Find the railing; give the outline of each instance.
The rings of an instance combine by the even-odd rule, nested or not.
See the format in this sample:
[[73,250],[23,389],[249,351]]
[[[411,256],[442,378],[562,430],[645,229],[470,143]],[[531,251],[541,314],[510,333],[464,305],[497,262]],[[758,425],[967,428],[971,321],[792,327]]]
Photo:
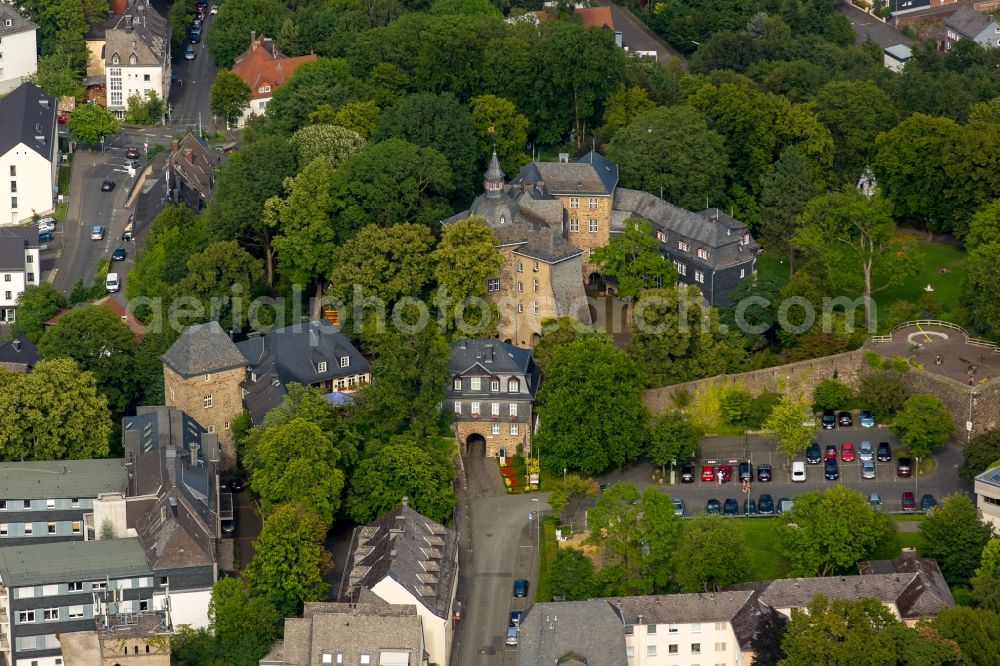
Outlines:
[[991,341],[983,339],[971,337],[966,329],[954,323],[942,320],[934,320],[926,319],[924,320],[914,320],[901,323],[892,328],[889,335],[882,335],[872,336],[868,338],[863,346],[888,342],[892,341],[892,334],[902,329],[909,327],[917,327],[930,326],[950,329],[961,332],[966,337],[966,343],[972,346],[987,348],[994,352],[1000,352],[1000,347],[995,343]]

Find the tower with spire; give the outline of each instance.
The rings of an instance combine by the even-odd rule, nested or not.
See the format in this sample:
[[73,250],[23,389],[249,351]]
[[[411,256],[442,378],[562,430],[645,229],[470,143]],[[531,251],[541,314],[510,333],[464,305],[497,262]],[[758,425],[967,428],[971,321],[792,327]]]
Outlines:
[[495,145],[488,168],[485,173],[484,188],[489,198],[498,198],[503,191],[505,184],[505,175],[501,169],[496,151]]

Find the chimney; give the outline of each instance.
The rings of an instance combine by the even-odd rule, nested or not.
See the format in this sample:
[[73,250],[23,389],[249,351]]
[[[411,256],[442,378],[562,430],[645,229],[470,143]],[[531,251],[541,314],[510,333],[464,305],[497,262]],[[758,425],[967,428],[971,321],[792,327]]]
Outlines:
[[170,507],[172,514],[176,516],[177,512],[178,503],[176,497],[170,496],[168,499],[168,503]]
[[191,149],[185,149],[183,154],[189,163],[193,164],[193,150]]
[[906,560],[912,560],[916,558],[916,553],[915,548],[909,547],[904,547],[901,552],[901,559]]
[[256,51],[258,47],[258,44],[256,36],[256,31],[252,29],[251,34],[251,50]]
[[173,139],[171,143],[172,153],[176,153],[178,151],[179,147],[179,143],[177,139]]
[[200,447],[200,445],[196,443],[192,443],[190,446],[190,467],[198,467],[198,454]]
[[127,33],[131,33],[133,28],[133,17],[130,15],[124,15],[124,28]]
[[401,504],[403,508],[408,508],[408,496],[404,495],[401,500]]

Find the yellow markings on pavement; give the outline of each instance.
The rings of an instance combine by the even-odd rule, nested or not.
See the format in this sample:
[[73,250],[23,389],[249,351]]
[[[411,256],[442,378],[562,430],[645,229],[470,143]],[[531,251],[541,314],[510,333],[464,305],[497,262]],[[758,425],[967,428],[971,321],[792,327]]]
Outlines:
[[927,341],[931,341],[931,337],[927,332],[923,330],[919,323],[916,324],[916,326],[921,333],[923,333]]

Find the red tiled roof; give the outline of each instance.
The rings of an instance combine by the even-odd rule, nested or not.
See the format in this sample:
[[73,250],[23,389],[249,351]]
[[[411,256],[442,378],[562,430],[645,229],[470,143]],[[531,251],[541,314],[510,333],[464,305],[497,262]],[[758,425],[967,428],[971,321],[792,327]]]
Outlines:
[[250,87],[253,99],[265,99],[271,97],[275,88],[286,82],[300,65],[318,59],[315,54],[296,57],[287,57],[278,50],[271,40],[262,35],[253,39],[248,50],[236,59],[231,71],[241,78]]
[[[139,342],[145,336],[146,328],[132,313],[127,311],[124,305],[110,294],[97,300],[91,304],[97,307],[102,307],[109,310],[120,318],[128,327]],[[44,323],[44,328],[55,326],[66,313],[70,312],[72,308],[67,308],[62,310]]]
[[581,18],[584,25],[594,27],[603,28],[607,28],[613,32],[615,29],[610,7],[603,6],[597,7],[576,7],[575,14]]

